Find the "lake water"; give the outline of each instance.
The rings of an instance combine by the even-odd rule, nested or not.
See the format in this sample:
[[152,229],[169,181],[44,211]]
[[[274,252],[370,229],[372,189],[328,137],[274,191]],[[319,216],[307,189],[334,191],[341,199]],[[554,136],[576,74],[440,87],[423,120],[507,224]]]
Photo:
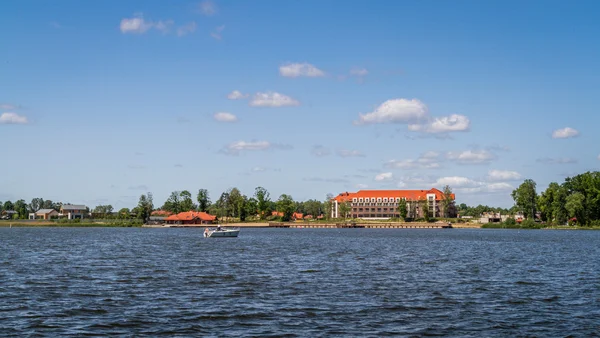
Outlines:
[[161,335],[172,336],[381,336],[392,335],[415,336],[433,335],[485,337],[530,336],[545,337],[568,336],[598,336],[600,332],[600,231],[538,231],[456,229],[242,229],[239,239],[204,239],[201,229],[99,228],[0,228],[0,335],[5,336]]

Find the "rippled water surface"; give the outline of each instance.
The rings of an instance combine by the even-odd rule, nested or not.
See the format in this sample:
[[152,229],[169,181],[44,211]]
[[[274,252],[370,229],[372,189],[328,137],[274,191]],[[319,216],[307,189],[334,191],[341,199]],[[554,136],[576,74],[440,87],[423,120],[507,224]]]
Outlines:
[[239,238],[203,239],[201,229],[85,228],[0,228],[0,336],[162,335],[171,336],[378,336],[394,335],[417,336],[430,335],[488,337],[493,336],[597,336],[600,332],[600,231],[545,231],[429,229],[242,229]]

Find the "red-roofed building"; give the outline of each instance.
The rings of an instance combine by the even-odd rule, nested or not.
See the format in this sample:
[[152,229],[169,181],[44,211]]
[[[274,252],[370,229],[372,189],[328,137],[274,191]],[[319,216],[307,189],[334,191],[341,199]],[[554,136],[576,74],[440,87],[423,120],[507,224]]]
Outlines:
[[189,212],[182,212],[178,214],[169,216],[165,218],[165,222],[168,224],[191,225],[206,224],[212,224],[216,220],[216,216],[211,215],[205,212],[187,211]]
[[[428,207],[430,216],[435,217],[442,217],[444,214],[443,205],[444,195],[442,191],[433,188],[428,190],[362,190],[353,193],[347,192],[341,193],[333,199],[331,214],[332,218],[338,218],[343,217],[339,210],[340,203],[345,202],[350,203],[350,211],[349,216],[352,218],[367,218],[382,219],[395,217],[399,217],[398,206],[401,201],[405,202],[409,211],[409,216],[414,218],[423,217],[424,212],[419,201],[426,200]],[[451,216],[454,216],[456,210],[450,210]],[[455,199],[455,195],[453,193],[450,198]]]

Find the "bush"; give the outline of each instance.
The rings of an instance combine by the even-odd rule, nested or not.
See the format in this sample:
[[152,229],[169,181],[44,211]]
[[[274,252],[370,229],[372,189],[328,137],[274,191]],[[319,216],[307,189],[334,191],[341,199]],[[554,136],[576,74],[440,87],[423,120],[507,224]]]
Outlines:
[[521,222],[521,227],[524,228],[536,228],[537,226],[537,225],[533,220],[529,219],[526,219]]
[[504,224],[508,226],[512,226],[517,225],[517,223],[515,219],[511,217],[505,220]]
[[600,226],[600,220],[590,220],[588,224],[588,226],[595,227],[596,227]]

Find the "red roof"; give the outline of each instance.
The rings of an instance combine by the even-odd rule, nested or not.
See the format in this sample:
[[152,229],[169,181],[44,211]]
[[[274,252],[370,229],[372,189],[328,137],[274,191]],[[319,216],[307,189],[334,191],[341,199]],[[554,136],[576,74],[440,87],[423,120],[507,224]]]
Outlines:
[[[351,200],[354,198],[386,198],[404,198],[408,200],[413,200],[426,199],[427,194],[435,194],[437,200],[442,200],[444,196],[443,192],[435,188],[432,188],[428,190],[361,190],[355,193],[345,192],[340,194],[333,199],[337,200],[339,202],[346,200]],[[455,195],[452,193],[452,199],[455,199]]]
[[272,216],[283,217],[284,215],[284,213],[283,212],[273,211],[272,212]]
[[293,218],[297,219],[301,219],[303,218],[303,214],[301,213],[294,212],[292,216]]
[[211,215],[205,212],[187,211],[189,212],[182,212],[178,214],[169,216],[164,220],[171,221],[189,221],[195,219],[193,218],[198,218],[204,221],[214,221],[216,218],[216,216]]

